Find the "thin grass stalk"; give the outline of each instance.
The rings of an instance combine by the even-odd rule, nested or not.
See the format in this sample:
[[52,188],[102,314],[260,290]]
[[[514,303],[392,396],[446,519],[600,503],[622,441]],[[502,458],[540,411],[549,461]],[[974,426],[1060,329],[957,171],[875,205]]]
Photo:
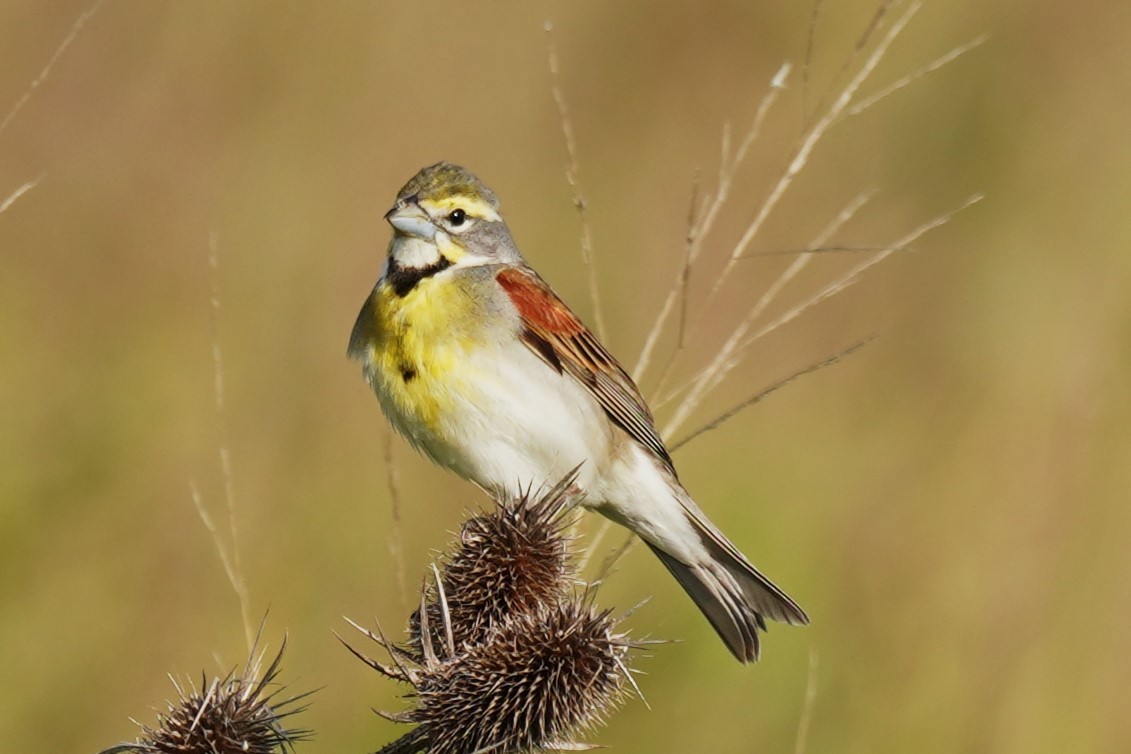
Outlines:
[[739,260],[743,255],[781,199],[807,164],[811,153],[826,133],[839,119],[841,115],[850,104],[861,86],[884,57],[892,44],[921,7],[921,2],[916,1],[894,22],[861,67],[821,118],[810,129],[797,148],[793,158],[732,250],[727,262],[712,286],[704,305],[704,311],[718,292]]
[[4,133],[10,124],[27,103],[35,92],[48,78],[54,66],[74,41],[82,29],[101,7],[103,0],[97,0],[79,15],[67,34],[37,76],[32,80],[27,88],[0,123],[0,137]]
[[220,334],[221,298],[219,264],[219,243],[215,233],[211,233],[209,239],[210,305],[210,324],[212,332],[212,353],[214,397],[219,438],[218,455],[222,479],[230,545],[229,557],[232,568],[226,572],[238,599],[246,643],[250,652],[254,642],[254,630],[251,615],[250,598],[242,564],[239,542],[240,538],[237,518],[234,476],[230,454],[227,428],[225,376]]
[[[701,252],[703,241],[709,234],[719,214],[729,198],[731,183],[761,131],[765,119],[784,86],[790,71],[788,62],[780,68],[771,80],[770,86],[760,103],[752,123],[733,159],[728,161],[726,157],[729,131],[724,131],[724,158],[720,165],[719,187],[702,216],[701,224],[690,233],[685,266],[694,264]],[[649,366],[655,346],[680,295],[684,280],[682,268],[678,273],[648,334],[640,355],[631,373],[634,380],[639,382]]]
[[[700,373],[688,393],[678,407],[673,417],[663,428],[663,436],[670,437],[678,430],[691,412],[696,409],[709,391],[718,385],[733,365],[733,358],[749,329],[781,291],[810,261],[812,254],[803,253],[788,267],[759,299],[735,328],[705,369]],[[856,196],[814,239],[810,247],[821,247],[863,207],[871,197],[871,192]]]
[[932,62],[901,78],[874,94],[860,101],[844,112],[844,119],[860,114],[889,96],[939,69],[986,42],[989,38],[988,34],[983,34],[941,56]]
[[974,194],[955,209],[938,216],[918,227],[889,246],[883,247],[873,256],[848,271],[805,301],[792,308],[753,334],[738,350],[743,351],[760,338],[791,321],[820,302],[839,293],[851,285],[866,271],[882,262],[891,255],[908,248],[925,234],[947,223],[956,215],[984,198],[983,194]]
[[606,334],[606,328],[600,299],[597,268],[587,213],[587,203],[580,182],[580,167],[575,135],[567,103],[560,81],[560,68],[556,48],[553,42],[553,25],[548,20],[544,26],[547,37],[547,49],[552,95],[558,110],[561,127],[569,161],[566,171],[567,181],[572,191],[574,204],[579,216],[581,236],[580,241],[582,260],[587,272],[589,293],[597,335],[604,341]]
[[25,194],[37,186],[45,175],[41,175],[31,181],[25,183],[18,187],[7,197],[0,203],[0,215],[6,211],[19,199]]

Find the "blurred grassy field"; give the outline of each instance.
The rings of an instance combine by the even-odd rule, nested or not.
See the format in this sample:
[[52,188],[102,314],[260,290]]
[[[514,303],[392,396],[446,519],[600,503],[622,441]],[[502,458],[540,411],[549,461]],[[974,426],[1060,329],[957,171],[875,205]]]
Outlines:
[[[269,609],[268,639],[290,634],[284,677],[298,690],[322,687],[299,722],[318,733],[301,751],[371,751],[397,733],[368,708],[398,709],[397,689],[351,659],[332,636],[343,615],[394,627],[406,612],[392,555],[384,421],[344,348],[356,312],[378,273],[388,233],[381,217],[400,185],[421,166],[445,158],[472,167],[499,193],[525,255],[585,317],[591,315],[542,23],[552,17],[581,163],[611,349],[631,366],[681,259],[689,198],[697,169],[710,189],[724,120],[743,128],[781,62],[805,59],[812,4],[791,2],[452,4],[105,1],[41,81],[39,75],[88,3],[0,1],[0,115],[19,108],[0,133],[0,199],[39,179],[0,216],[0,668],[0,739],[7,751],[89,752],[136,734],[126,717],[145,720],[172,691],[165,674],[228,670],[245,652],[238,604],[191,500],[190,483],[222,524],[225,498],[218,448],[229,450],[242,564],[256,617]],[[635,634],[684,639],[639,661],[650,709],[634,700],[592,739],[624,751],[794,752],[813,655],[817,660],[807,752],[1047,752],[1131,750],[1130,658],[1131,318],[1131,139],[1131,7],[1120,0],[928,3],[864,88],[870,93],[984,32],[989,43],[830,132],[755,243],[759,251],[801,248],[859,192],[876,189],[874,200],[836,239],[844,245],[881,245],[980,191],[988,198],[766,340],[692,419],[693,426],[776,379],[873,333],[880,337],[845,363],[796,383],[676,455],[684,482],[725,531],[810,611],[810,629],[772,628],[759,666],[738,667],[650,554],[634,550],[602,591],[602,602],[625,609],[652,596],[628,621]],[[708,249],[714,258],[693,270],[691,307],[700,305],[725,253],[766,193],[876,8],[876,0],[825,0],[806,87],[796,68]],[[393,447],[405,508],[401,539],[410,591],[478,494],[396,442]],[[743,262],[675,368],[678,383],[706,361],[741,312],[793,258],[772,255]],[[773,307],[778,314],[860,259],[851,252],[819,257]],[[222,348],[226,405],[220,422],[213,395],[213,344]],[[217,329],[210,302],[213,279],[221,296]]]

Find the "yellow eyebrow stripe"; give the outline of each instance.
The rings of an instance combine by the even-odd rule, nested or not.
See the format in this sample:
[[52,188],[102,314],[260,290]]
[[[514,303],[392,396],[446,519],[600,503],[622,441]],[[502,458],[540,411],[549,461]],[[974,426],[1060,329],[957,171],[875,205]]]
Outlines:
[[441,199],[425,199],[420,201],[420,205],[424,207],[430,213],[446,214],[455,209],[461,209],[470,217],[492,221],[498,221],[502,219],[495,209],[485,201],[465,196],[454,196]]

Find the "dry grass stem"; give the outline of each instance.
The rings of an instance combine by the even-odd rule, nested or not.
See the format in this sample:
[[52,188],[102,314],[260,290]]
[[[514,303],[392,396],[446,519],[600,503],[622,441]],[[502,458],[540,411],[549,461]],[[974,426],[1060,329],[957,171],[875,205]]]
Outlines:
[[629,532],[620,545],[606,556],[596,573],[594,579],[595,583],[600,583],[608,578],[616,564],[631,548],[638,538],[634,533]]
[[238,599],[246,644],[250,651],[256,639],[251,616],[250,599],[240,555],[233,471],[229,452],[226,419],[224,371],[220,337],[220,323],[221,301],[219,275],[219,247],[216,235],[212,232],[209,239],[210,305],[210,322],[212,338],[213,385],[219,439],[218,446],[218,455],[223,485],[228,528],[226,542],[206,512],[198,490],[192,485],[193,501],[197,511],[213,539],[230,583]]
[[818,654],[815,649],[811,649],[810,653],[805,696],[799,722],[794,754],[806,754],[808,738],[817,691],[818,667]]
[[905,12],[893,23],[855,74],[818,121],[811,127],[798,146],[790,163],[761,206],[734,247],[723,269],[716,279],[704,305],[705,310],[725,282],[734,266],[743,255],[781,199],[807,164],[813,150],[850,104],[860,88],[886,54],[892,44],[922,5],[914,1]]
[[883,20],[887,15],[891,9],[898,5],[899,0],[886,0],[878,6],[873,16],[865,30],[857,42],[854,49],[854,60],[855,54],[867,47],[872,37],[881,26]]
[[871,342],[871,338],[857,342],[827,358],[798,370],[737,404],[710,421],[701,426],[670,446],[669,451],[674,453],[704,433],[714,430],[740,413],[747,408],[755,404],[789,384],[802,377],[839,363]]
[[[679,285],[680,291],[680,313],[676,340],[677,346],[677,351],[684,347],[685,341],[689,301],[690,277],[693,265],[691,255],[697,223],[704,210],[704,202],[699,199],[700,187],[699,173],[696,173],[692,186],[692,190],[689,205],[685,243],[685,258]],[[724,143],[723,160],[726,161],[728,127],[724,132]],[[665,367],[665,372],[675,360],[674,354]],[[665,376],[661,375],[661,384]]]
[[[584,571],[592,557],[611,530],[613,523],[610,519],[602,517],[600,525],[596,531],[589,539],[588,543],[577,559],[577,569],[579,573]],[[594,580],[599,582],[599,578]]]
[[789,310],[756,332],[743,344],[740,350],[744,350],[760,338],[791,321],[808,309],[824,300],[837,294],[854,283],[864,272],[880,263],[894,253],[908,248],[925,234],[945,224],[958,213],[978,202],[984,198],[982,194],[974,194],[955,209],[938,216],[915,229],[889,246],[883,247],[875,254],[851,269],[805,301]]
[[44,176],[40,176],[31,181],[25,183],[19,187],[0,203],[0,215],[6,211],[20,198],[26,193],[37,186]]
[[[844,115],[864,84],[922,4],[914,1],[892,24],[822,116],[812,125],[801,139],[787,167],[756,212],[732,250],[721,271],[715,279],[703,305],[696,316],[695,323],[703,316],[740,259],[746,257],[746,252],[782,198],[805,167],[814,149],[824,136]],[[772,100],[769,94],[764,99],[755,120],[757,128],[752,128],[732,162],[725,160],[730,131],[724,131],[724,161],[720,173],[720,188],[704,216],[702,225],[690,233],[692,247],[687,256],[691,264],[697,259],[700,246],[727,197],[729,183],[742,160]],[[633,375],[638,381],[647,368],[654,348],[677,298],[684,294],[689,273],[684,265],[649,333]],[[728,369],[725,353],[722,359],[708,368],[712,375],[694,384],[688,397],[664,432],[667,437],[680,426],[688,413],[697,406],[703,394],[714,387]],[[849,68],[882,27],[882,21],[894,3],[889,2],[880,6],[858,43],[844,70]],[[809,262],[810,254],[804,254],[771,289],[769,298]],[[679,344],[664,368],[656,391],[662,390],[681,347]],[[770,94],[774,94],[788,72],[784,67],[777,75]],[[742,334],[735,334],[723,349],[734,350],[742,340]],[[927,69],[934,70],[948,61],[936,62]],[[922,76],[911,76],[901,87]],[[752,312],[748,320],[756,318],[760,312]],[[824,247],[823,243],[812,246]]]
[[[744,339],[749,328],[786,283],[796,274],[812,252],[805,251],[772,285],[735,330],[707,368],[657,405],[661,405],[685,389],[691,389],[664,430],[666,437],[674,433],[707,393],[722,382],[728,372],[741,361],[742,354],[759,339],[783,326],[820,302],[844,290],[869,269],[883,261],[893,253],[907,248],[924,235],[949,221],[953,216],[982,199],[980,194],[971,197],[958,207],[923,224],[889,246],[878,248],[873,255]],[[672,452],[698,436],[717,427],[751,405],[797,378],[838,362],[864,345],[868,341],[862,341],[824,360],[797,372],[751,398],[746,399],[672,445]],[[818,237],[826,239],[862,208],[871,195],[858,196]],[[815,245],[820,248],[823,240]]]
[[956,48],[923,67],[901,78],[867,98],[863,99],[845,111],[844,118],[857,115],[876,104],[888,96],[937,70],[984,43],[988,40],[989,36],[984,34],[975,38],[969,42]]
[[590,227],[587,215],[587,203],[580,184],[580,169],[575,136],[566,100],[560,82],[560,71],[557,53],[553,40],[553,24],[547,20],[544,27],[547,37],[547,50],[552,94],[558,110],[563,135],[569,160],[566,176],[572,192],[574,204],[578,212],[581,229],[581,237],[580,242],[583,262],[587,268],[589,292],[597,334],[604,341],[606,331],[600,299],[596,261],[594,255]]
[[849,54],[842,63],[840,68],[823,91],[816,107],[811,111],[804,108],[805,118],[803,130],[808,128],[812,123],[812,119],[815,114],[821,111],[831,92],[836,91],[844,77],[851,71],[877,30],[881,27],[881,23],[893,6],[897,4],[895,0],[885,0],[876,9],[864,30],[858,38]]
[[[655,361],[655,348],[679,302],[679,324],[675,347],[663,365],[654,392],[663,396],[652,403],[655,408],[683,396],[661,434],[667,439],[674,435],[703,401],[743,359],[752,342],[796,318],[802,312],[850,285],[861,273],[945,222],[954,212],[932,220],[888,247],[830,245],[828,241],[868,203],[872,193],[857,195],[805,249],[781,253],[798,255],[749,309],[705,367],[665,396],[664,389],[690,332],[697,327],[740,260],[752,257],[748,251],[774,210],[808,164],[812,154],[829,130],[849,115],[860,112],[954,60],[986,40],[983,36],[959,47],[865,99],[857,101],[860,91],[923,4],[917,0],[897,14],[898,0],[881,2],[814,112],[814,120],[806,124],[785,167],[732,248],[698,311],[688,314],[688,290],[694,266],[715,223],[729,197],[731,185],[789,73],[788,63],[777,72],[746,134],[732,156],[730,125],[724,123],[718,184],[715,194],[697,203],[698,185],[694,186],[684,261],[647,335],[632,375],[638,383]],[[785,288],[810,264],[815,254],[844,251],[872,254],[864,262],[751,335],[751,330]],[[796,378],[838,362],[864,345],[859,343],[802,370],[737,404],[672,446],[672,451],[721,424]],[[815,0],[813,7],[803,70],[803,112],[807,112],[809,77],[821,0]],[[598,578],[609,571],[633,540],[631,534],[624,544],[603,561]],[[597,533],[602,540],[611,526],[605,521]]]
[[793,256],[801,254],[818,254],[852,252],[876,252],[886,247],[870,246],[831,245],[827,246],[793,249],[788,249],[772,251],[763,251],[751,254],[744,258],[748,259],[756,257],[787,256]]
[[[747,337],[749,328],[765,308],[761,300],[772,300],[783,283],[792,277],[810,255],[805,253],[788,268],[743,320],[707,367],[694,380],[688,393],[679,406],[674,417],[665,428],[665,437],[675,432],[687,417],[700,403],[705,395],[718,386],[729,372],[740,363],[744,353],[759,339],[783,326],[817,304],[839,293],[856,281],[859,276],[896,252],[907,248],[924,235],[949,221],[954,215],[981,200],[982,195],[975,195],[953,210],[938,216],[923,224],[892,244],[880,250],[804,300]],[[870,195],[862,195],[840,213],[835,221],[822,234],[815,246],[822,246],[828,237],[861,208]]]
[[[737,364],[741,354],[743,340],[748,330],[774,300],[780,292],[811,260],[812,254],[801,254],[770,286],[739,323],[708,365],[694,380],[692,386],[663,431],[664,437],[671,437],[676,432],[692,411],[698,407],[704,397],[719,384],[729,371]],[[814,247],[823,247],[835,233],[849,221],[871,199],[872,193],[865,193],[857,196],[826,226],[810,245]]]
[[72,25],[69,31],[40,72],[30,83],[28,87],[0,123],[0,136],[4,133],[9,125],[30,99],[36,89],[46,81],[54,66],[73,42],[87,22],[92,18],[102,5],[103,0],[98,0],[80,14]]
[[[766,117],[784,87],[790,71],[790,66],[787,62],[776,72],[766,93],[761,100],[752,123],[733,158],[728,158],[729,146],[729,127],[724,129],[723,152],[719,173],[719,185],[714,195],[707,204],[707,209],[699,214],[701,221],[689,231],[685,267],[694,264],[701,254],[704,240],[709,234],[718,216],[728,200],[732,183],[739,169],[744,162],[751,147],[760,133]],[[682,270],[677,275],[647,336],[640,355],[632,371],[632,378],[638,382],[648,368],[654,348],[683,289],[684,277]]]
[[195,482],[190,481],[190,496],[199,517],[212,539],[226,576],[235,593],[240,600],[242,614],[246,591],[242,576],[236,565],[230,548],[203,503],[202,497]]
[[804,61],[802,68],[802,111],[808,120],[808,100],[811,66],[815,44],[816,33],[822,0],[814,0],[811,10]]

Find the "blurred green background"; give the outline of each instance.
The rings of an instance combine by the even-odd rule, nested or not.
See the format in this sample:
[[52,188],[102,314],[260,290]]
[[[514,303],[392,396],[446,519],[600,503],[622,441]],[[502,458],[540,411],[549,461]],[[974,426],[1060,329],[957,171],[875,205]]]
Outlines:
[[[808,76],[802,76],[813,6],[806,2],[412,4],[105,0],[41,81],[40,74],[89,3],[6,0],[0,4],[0,115],[20,107],[0,134],[0,198],[40,179],[0,216],[0,713],[0,740],[7,751],[83,752],[129,738],[172,691],[165,674],[227,671],[245,654],[238,603],[191,499],[190,484],[221,525],[226,517],[219,449],[229,451],[242,565],[256,618],[269,609],[267,640],[290,636],[283,676],[297,690],[320,689],[299,723],[318,732],[301,752],[371,751],[399,732],[368,709],[401,709],[397,688],[357,663],[332,636],[346,616],[395,628],[407,613],[390,544],[400,542],[410,592],[479,493],[394,442],[405,519],[397,534],[392,524],[383,418],[344,348],[356,312],[378,274],[388,233],[381,214],[417,168],[443,158],[467,164],[494,187],[526,256],[584,316],[592,318],[542,25],[551,18],[578,147],[611,349],[632,365],[680,262],[693,177],[712,189],[724,121],[739,135],[783,60],[796,66],[692,280],[692,312],[842,68],[876,8],[877,0],[827,0],[821,5]],[[987,44],[831,131],[754,244],[758,252],[801,248],[860,191],[877,190],[871,204],[835,238],[843,245],[881,245],[982,191],[988,198],[762,342],[691,420],[691,427],[783,376],[872,333],[880,337],[845,363],[796,383],[676,455],[684,482],[721,527],[812,614],[809,629],[772,626],[760,665],[740,668],[652,556],[634,549],[602,591],[601,603],[624,609],[653,597],[627,621],[635,635],[682,639],[639,660],[650,710],[636,699],[590,739],[624,751],[794,752],[807,691],[814,693],[806,752],[1041,752],[1130,750],[1131,608],[1131,405],[1129,401],[1131,238],[1131,6],[1121,0],[1064,2],[928,2],[862,90],[869,94],[984,32]],[[704,364],[736,319],[793,258],[772,255],[742,262],[676,365],[676,384]],[[862,257],[847,252],[818,257],[771,308],[770,317],[801,301]],[[218,417],[213,392],[213,345],[222,348],[226,406]],[[221,296],[217,327],[210,302],[213,281]]]

